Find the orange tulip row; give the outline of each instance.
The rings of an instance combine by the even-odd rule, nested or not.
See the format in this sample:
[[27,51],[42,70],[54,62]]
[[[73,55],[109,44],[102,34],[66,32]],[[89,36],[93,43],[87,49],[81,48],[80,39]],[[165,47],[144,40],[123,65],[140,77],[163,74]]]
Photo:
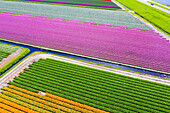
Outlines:
[[[9,85],[7,86],[11,88],[27,94],[40,98],[47,101],[50,101],[56,104],[59,104],[66,107],[82,112],[87,113],[87,112],[90,113],[94,113],[92,112],[99,113],[110,113],[90,106],[79,103],[71,100],[60,97],[49,93],[46,93],[46,96],[41,95],[27,90],[22,88],[17,87],[13,85]],[[8,90],[6,89],[5,88],[4,86],[4,89],[5,90]]]
[[7,100],[5,100],[5,99],[2,95],[1,93],[0,95],[0,102],[4,104],[2,105],[5,105],[5,109],[7,109],[12,112],[17,113],[25,113],[23,112],[30,113],[38,113],[36,112],[35,112],[27,108],[14,103]]
[[[61,105],[75,110],[86,113],[93,113],[97,111],[92,111],[85,108],[80,107],[73,104],[70,103],[72,102],[68,103],[61,100],[63,99],[58,100],[57,98],[57,100],[49,97],[48,96],[44,96],[30,91],[17,87],[13,85],[9,85],[7,86],[16,90],[20,91],[33,96],[38,97],[44,100],[54,102],[52,103],[60,104]],[[6,86],[5,88],[4,86],[4,90],[7,90]],[[98,112],[103,113],[105,112],[99,112],[102,111],[103,110],[99,110],[100,111]]]
[[0,113],[13,113],[4,109],[0,108]]
[[36,96],[32,96],[28,94],[26,94],[22,92],[20,92],[16,90],[9,88],[5,88],[6,91],[3,91],[3,94],[8,94],[9,92],[12,93],[13,96],[17,95],[24,98],[28,100],[29,99],[35,102],[38,102],[45,105],[49,106],[53,108],[60,109],[63,111],[70,113],[76,112],[77,113],[81,113],[72,109],[61,106],[61,105],[65,104],[63,103],[59,105],[52,102],[50,102],[44,98],[43,99],[35,97]]
[[2,103],[0,103],[0,113],[13,113],[9,110],[12,110],[11,107],[8,106]]
[[71,100],[60,97],[49,93],[46,93],[46,97],[47,95],[48,97],[62,101],[76,106],[87,109],[88,110],[94,111],[96,113],[110,113],[105,111],[104,111],[90,106],[79,103]]
[[[41,103],[37,102],[34,101],[20,96],[7,91],[3,91],[3,94],[6,94],[3,96],[8,95],[12,97],[15,97],[16,98],[15,101],[19,101],[20,100],[25,103],[30,105],[32,107],[37,107],[44,110],[44,111],[49,112],[49,111],[54,112],[62,112],[60,110],[50,107]],[[35,110],[39,112],[41,110],[37,109]]]
[[4,99],[9,102],[11,102],[11,103],[21,107],[17,108],[18,109],[21,111],[23,111],[23,110],[19,108],[24,108],[28,110],[24,110],[25,112],[32,113],[36,113],[41,112],[39,113],[45,112],[49,112],[43,109],[38,108],[40,107],[36,107],[21,101],[10,97],[5,95],[0,95],[0,97]]

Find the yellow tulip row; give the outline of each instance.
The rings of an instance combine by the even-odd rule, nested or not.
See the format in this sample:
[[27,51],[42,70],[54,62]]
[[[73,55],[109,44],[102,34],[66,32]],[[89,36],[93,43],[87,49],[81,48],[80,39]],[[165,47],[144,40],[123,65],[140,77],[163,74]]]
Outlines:
[[38,113],[36,112],[35,112],[27,108],[14,103],[10,101],[6,100],[7,99],[3,97],[1,93],[0,95],[0,108],[3,108],[5,110],[12,111],[10,112],[17,113],[26,113],[24,112],[29,113]]
[[[41,103],[28,99],[24,97],[22,97],[20,96],[7,91],[3,91],[3,94],[8,95],[10,95],[7,97],[11,96],[9,97],[13,97],[17,98],[15,101],[21,100],[22,101],[25,103],[29,104],[32,108],[33,107],[37,106],[39,108],[45,110],[42,112],[46,111],[44,112],[51,112],[49,111],[54,112],[59,113],[57,112],[63,113],[58,109],[53,108]],[[39,109],[35,110],[39,112]]]
[[[73,102],[75,101],[70,100],[57,96],[47,93],[46,92],[46,96],[41,95],[27,90],[17,87],[13,85],[9,85],[7,86],[11,88],[19,91],[33,96],[36,97],[40,98],[44,100],[54,102],[52,103],[58,104],[64,106],[68,108],[75,109],[73,110],[79,111],[85,113],[95,113],[93,112],[98,113],[108,113],[108,112],[95,108],[82,104],[81,104],[77,102]],[[4,87],[4,90],[7,90],[7,87]]]
[[[32,105],[26,103],[19,100],[17,100],[8,96],[4,95],[5,94],[0,94],[0,100],[2,98],[6,101],[7,101],[12,104],[17,105],[15,106],[11,106],[18,109],[19,109],[20,112],[17,112],[15,113],[20,113],[21,112],[22,113],[24,113],[20,111],[23,111],[29,113],[36,113],[49,112],[49,111],[42,109],[38,107],[36,107]],[[25,109],[20,109],[20,108],[24,108]],[[20,107],[17,107],[18,106]]]
[[[2,108],[0,108],[0,113],[13,113]],[[0,105],[1,107],[2,105]],[[4,107],[6,107],[4,106]],[[1,104],[1,103],[0,103]]]
[[[22,92],[20,92],[16,90],[14,90],[10,88],[5,88],[3,89],[7,91],[3,91],[3,94],[9,94],[10,96],[10,94],[15,97],[17,96],[21,96],[19,97],[23,99],[25,98],[25,100],[29,101],[32,103],[34,102],[37,106],[37,102],[38,103],[41,105],[42,104],[43,105],[44,103],[44,107],[46,105],[55,109],[55,108],[58,109],[59,109],[68,113],[81,113],[79,112],[69,108],[64,107],[60,105],[56,104],[52,102],[50,102],[44,99],[38,98],[34,96],[32,96],[28,94],[26,94]],[[34,101],[32,102],[30,101]],[[64,104],[63,102],[62,104]]]

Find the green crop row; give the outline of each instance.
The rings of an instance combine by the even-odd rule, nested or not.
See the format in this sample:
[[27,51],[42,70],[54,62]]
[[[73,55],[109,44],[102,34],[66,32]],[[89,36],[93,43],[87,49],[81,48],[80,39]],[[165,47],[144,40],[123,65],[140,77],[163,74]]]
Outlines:
[[[137,98],[130,93],[124,92],[123,92],[124,94],[120,93],[122,92],[116,89],[109,89],[112,91],[110,91],[106,89],[102,86],[97,85],[93,83],[85,82],[87,81],[77,80],[71,77],[64,77],[62,78],[63,75],[60,75],[60,77],[53,75],[49,75],[47,76],[43,75],[43,73],[42,72],[36,73],[36,71],[31,71],[33,72],[27,71],[25,72],[27,73],[21,73],[21,75],[25,75],[31,77],[29,76],[34,76],[34,78],[40,77],[49,81],[53,81],[68,85],[71,85],[78,88],[92,92],[103,95],[107,95],[107,97],[114,98],[119,98],[121,101],[121,99],[140,105],[139,101],[140,102],[146,103],[143,105],[145,106],[149,106],[148,104],[155,106],[166,108],[169,108],[165,105],[164,107],[163,104],[165,104],[160,102],[162,101],[158,101],[154,103],[143,99],[142,97],[141,100],[139,95],[138,98]],[[162,103],[160,104],[157,103]]]
[[[110,105],[96,101],[97,100],[93,100],[86,97],[81,96],[81,93],[73,94],[75,93],[69,92],[68,93],[69,89],[63,90],[60,89],[55,87],[51,87],[47,85],[49,83],[45,83],[47,84],[45,85],[41,83],[37,83],[34,81],[23,80],[23,79],[21,80],[20,78],[20,81],[18,77],[16,81],[15,79],[14,82],[20,84],[20,85],[24,85],[32,88],[46,92],[60,96],[64,98],[71,99],[68,97],[74,97],[74,100],[72,98],[71,100],[86,104],[89,105],[88,103],[93,103],[95,106],[92,107],[96,107],[100,109],[102,109],[99,107],[103,106],[104,109],[102,110],[106,110],[112,112],[112,110],[108,108],[104,107],[105,106],[110,106],[111,108],[111,105]],[[120,110],[122,110],[122,108],[117,108]],[[97,102],[100,105],[96,105]]]
[[[149,88],[157,89],[159,92],[159,90],[162,91],[167,91],[167,93],[170,93],[170,91],[167,90],[167,88],[170,88],[169,86],[161,84],[154,82],[152,82],[140,79],[130,77],[126,76],[125,76],[118,74],[113,73],[101,70],[100,70],[93,68],[82,66],[79,65],[66,62],[54,60],[55,59],[48,59],[48,57],[45,61],[45,59],[41,59],[37,62],[40,63],[43,63],[43,65],[48,64],[52,66],[58,66],[58,65],[63,66],[69,66],[66,68],[71,68],[73,71],[73,69],[80,70],[77,72],[83,71],[83,73],[90,73],[90,74],[94,73],[103,78],[108,78],[109,80],[111,76],[111,78],[115,77],[113,78],[118,78],[126,80],[126,82],[135,85],[140,85],[142,87],[146,87],[147,89],[149,85]],[[36,62],[32,63],[35,64]],[[166,90],[161,90],[164,89]],[[58,67],[54,67],[56,68]],[[87,71],[88,70],[90,71]]]
[[[97,96],[104,99],[112,101],[116,101],[114,100],[117,99],[117,102],[126,101],[126,103],[128,105],[130,104],[128,103],[127,102],[133,103],[133,107],[139,108],[142,109],[141,106],[149,107],[151,108],[158,109],[159,111],[160,107],[159,109],[160,106],[163,107],[161,104],[155,104],[158,106],[153,106],[146,103],[142,103],[137,101],[132,101],[133,97],[125,96],[126,97],[121,96],[118,92],[117,95],[115,93],[109,94],[109,92],[105,93],[107,92],[104,92],[108,90],[103,89],[103,92],[101,88],[93,87],[92,85],[88,87],[84,84],[79,84],[79,82],[71,81],[70,81],[66,79],[55,78],[51,78],[48,76],[47,76],[40,74],[29,74],[21,73],[21,75],[26,75],[24,76],[20,76],[21,78],[28,79],[32,78],[36,80],[39,80],[44,81],[48,80],[48,82],[58,86],[62,85],[67,88],[67,87],[70,89],[76,90],[83,93],[87,93],[88,91],[89,95],[97,97]],[[151,109],[147,108],[150,111],[156,112]],[[167,109],[168,109],[168,106],[163,106]],[[71,88],[70,88],[67,86],[71,86]],[[131,99],[126,99],[129,97]],[[145,107],[144,110],[146,109]]]
[[170,14],[164,12],[153,7],[142,3],[136,0],[116,0],[119,2],[135,12],[136,13],[147,20],[153,24],[167,33],[170,34],[170,23],[169,18],[170,20]]
[[[92,75],[96,73],[94,73],[90,72],[92,73],[85,72],[87,71],[82,72],[81,70],[75,71],[71,68],[70,67],[69,65],[68,68],[65,68],[66,66],[62,68],[60,67],[62,66],[57,67],[55,66],[52,68],[51,67],[51,65],[46,65],[45,63],[41,65],[34,64],[35,69],[37,69],[38,66],[40,68],[38,69],[48,70],[46,71],[51,70],[49,71],[51,72],[56,71],[60,72],[61,71],[64,73],[68,74],[71,73],[71,75],[75,75],[77,77],[82,77],[84,79],[88,79],[86,80],[90,79],[94,81],[98,80],[97,81],[100,83],[98,84],[102,84],[107,83],[106,86],[115,85],[122,85],[121,87],[132,90],[136,91],[141,90],[140,92],[147,94],[158,93],[160,94],[158,95],[158,94],[154,96],[160,96],[161,97],[170,99],[170,98],[169,98],[165,96],[162,95],[167,94],[168,96],[170,95],[168,91],[167,93],[165,89],[164,92],[160,91],[156,91],[151,89],[141,87],[136,85],[136,86],[129,84],[132,82],[126,83],[122,83],[121,79],[117,78],[113,79],[113,80],[108,78],[100,77],[94,75]],[[32,69],[32,65],[29,66],[31,66],[30,69]],[[101,83],[103,82],[104,80],[104,83]],[[52,69],[54,69],[52,70],[50,69]]]
[[[112,95],[116,94],[112,92],[119,92],[120,94],[123,93],[121,94],[125,95],[123,94],[128,95],[131,96],[132,94],[134,99],[135,97],[143,99],[150,101],[153,101],[157,103],[166,104],[165,102],[160,102],[162,101],[155,100],[151,98],[145,97],[147,98],[141,98],[144,96],[142,95],[136,94],[135,95],[133,91],[125,89],[121,89],[120,91],[120,88],[114,87],[109,87],[102,85],[104,84],[99,84],[102,82],[91,81],[89,82],[88,80],[84,80],[84,79],[79,80],[80,77],[76,77],[71,75],[67,75],[67,77],[65,74],[61,73],[55,74],[57,73],[51,73],[51,76],[55,76],[55,79],[59,79],[59,77],[62,78],[67,79],[71,81],[76,81],[83,84],[95,87],[95,88],[93,88],[97,90],[101,91],[100,90],[108,94],[109,97],[109,94]],[[42,72],[36,72],[36,70],[34,71],[29,72],[31,73],[40,74],[42,74]],[[27,70],[26,69],[25,73],[29,73]],[[95,86],[96,86],[98,87],[96,88]],[[48,77],[50,76],[49,74]]]
[[69,99],[94,107],[110,112],[119,112],[117,111],[124,112],[170,112],[170,108],[167,106],[170,106],[170,99],[169,95],[170,95],[169,91],[170,87],[165,85],[157,84],[147,81],[121,75],[99,70],[87,67],[56,60],[48,59],[41,59],[37,62],[35,62],[29,66],[29,69],[25,69],[24,73],[20,73],[20,76],[15,78],[14,82],[9,83],[18,86],[34,92],[43,91]]
[[[137,91],[143,93],[141,94],[149,97],[152,98],[155,98],[151,96],[149,95],[152,94],[157,97],[154,97],[156,98],[161,97],[162,99],[165,98],[169,99],[170,98],[162,95],[166,94],[169,95],[169,93],[164,92],[163,94],[162,91],[160,95],[158,91],[156,92],[157,91],[153,92],[150,92],[150,90],[148,91],[144,91],[147,89],[139,89],[139,87],[135,88],[133,87],[135,86],[132,86],[130,87],[125,84],[121,84],[121,82],[117,82],[116,84],[117,79],[113,79],[115,80],[109,82],[109,81],[105,79],[101,80],[101,78],[88,77],[87,78],[85,74],[84,76],[82,72],[82,74],[78,73],[80,74],[76,74],[73,72],[69,72],[66,70],[60,68],[59,70],[55,70],[58,72],[62,71],[60,72],[67,74],[71,73],[70,74],[70,75],[67,76],[73,75],[70,77],[75,77],[75,79],[80,79],[80,77],[82,77],[81,80],[86,80],[86,81],[91,83],[91,79],[92,80],[93,80],[92,82],[99,83],[96,85],[101,85],[106,87],[107,89],[107,87],[116,88],[113,86],[118,86],[120,90],[121,87],[123,91],[124,88],[125,92],[127,88],[128,89],[131,91]],[[51,73],[55,73],[56,72],[52,70],[46,69],[42,67],[36,66],[35,70],[39,69],[43,69],[45,71],[49,70]],[[32,67],[29,69],[33,69]],[[156,94],[156,95],[153,94],[157,93]],[[166,101],[166,99],[163,100]],[[38,67],[40,68],[37,68]],[[41,73],[41,70],[40,71]]]

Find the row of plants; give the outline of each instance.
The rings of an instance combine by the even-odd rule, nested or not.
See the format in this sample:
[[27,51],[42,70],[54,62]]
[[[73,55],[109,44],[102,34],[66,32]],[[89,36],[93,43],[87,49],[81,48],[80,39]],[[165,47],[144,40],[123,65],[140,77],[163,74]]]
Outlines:
[[[121,97],[119,96],[122,96],[117,93],[115,93],[109,94],[109,92],[105,92],[108,90],[103,90],[103,91],[102,93],[102,89],[98,89],[92,86],[93,87],[87,87],[89,88],[91,88],[87,90],[87,89],[88,88],[82,85],[74,83],[75,84],[71,83],[68,84],[69,81],[63,82],[65,81],[58,80],[54,80],[55,79],[57,78],[52,78],[53,80],[53,82],[52,79],[50,83],[52,83],[52,84],[60,86],[65,85],[66,88],[72,89],[73,87],[79,90],[77,90],[77,91],[85,93],[87,93],[88,90],[89,91],[91,92],[89,93],[88,94],[92,96],[97,96],[104,99],[114,101],[114,99],[119,99],[119,101],[125,101],[133,103],[133,104],[142,105],[146,107],[156,108],[154,109],[158,108],[157,107],[147,104],[144,105],[139,102],[132,101],[130,100],[134,98],[132,97],[131,97],[128,99],[127,100],[128,96]],[[42,78],[43,79],[39,79],[38,77],[32,77],[37,75],[31,75],[33,76],[24,75],[27,76],[27,77],[23,77],[22,75],[21,78],[28,79],[26,78],[28,77],[31,78],[38,80],[49,80],[50,82],[50,79],[44,78],[43,78],[40,76],[38,76]],[[160,107],[161,104],[155,104],[155,103],[153,104]],[[138,99],[138,101],[140,101],[145,102],[141,100],[143,99]],[[165,108],[168,108],[168,106],[165,106]],[[71,86],[72,87],[67,87],[67,86]],[[101,99],[100,101],[102,101]]]
[[[67,68],[71,67],[73,70],[73,68],[77,69],[84,70],[84,72],[89,73],[86,71],[87,69],[94,73],[99,74],[96,76],[101,76],[106,78],[111,77],[116,77],[123,78],[127,80],[128,81],[126,82],[131,81],[131,84],[138,85],[136,84],[141,85],[143,86],[141,87],[149,87],[145,85],[149,85],[151,89],[152,88],[162,91],[161,90],[162,88],[165,89],[162,87],[169,88],[169,86],[162,84],[157,83],[155,82],[151,82],[140,79],[130,77],[126,76],[123,76],[119,74],[115,74],[114,72],[114,74],[110,72],[105,72],[107,71],[100,70],[93,68],[82,66],[76,64],[68,63],[70,62],[65,62],[49,58],[46,59],[40,59],[38,63],[45,62],[45,64],[47,63],[52,65],[56,65],[59,64],[60,66],[65,65],[70,66]],[[32,64],[36,64],[36,60],[35,62]]]
[[[97,109],[89,106],[72,101],[64,98],[53,95],[48,93],[47,95],[41,95],[37,93],[32,92],[22,88],[17,87],[13,85],[8,85],[8,87],[3,87],[0,96],[0,98],[3,98],[3,100],[1,100],[7,102],[5,103],[3,102],[5,104],[0,103],[0,107],[4,105],[5,107],[2,107],[4,111],[18,112],[29,112],[34,113],[38,112],[40,113],[47,112],[64,113],[64,112],[71,113],[95,113],[93,112],[100,113],[109,113],[102,110]],[[8,110],[8,106],[10,106],[14,108],[12,109]],[[17,107],[19,106],[20,108]],[[6,107],[6,109],[4,108]],[[15,106],[12,106],[13,105]]]
[[[51,73],[53,74],[57,73],[55,74],[60,74],[64,73],[68,74],[71,73],[75,73],[67,76],[71,76],[76,78],[81,77],[83,77],[83,80],[88,80],[88,78],[93,79],[91,80],[99,79],[101,80],[97,80],[100,82],[104,80],[108,80],[105,82],[103,83],[106,83],[116,85],[116,84],[119,85],[124,85],[120,82],[122,81],[118,79],[120,78],[116,78],[115,77],[116,81],[114,80],[110,80],[108,76],[107,78],[103,77],[103,78],[96,76],[98,74],[94,75],[96,74],[84,73],[86,72],[82,71],[76,73],[75,71],[71,71],[69,70],[74,70],[70,68],[61,70],[63,68],[59,67],[61,68],[55,68],[55,71],[50,69]],[[139,88],[137,89],[143,89],[141,90],[152,92],[150,93],[158,92],[154,90],[157,88],[152,89],[148,89],[145,85],[145,87],[143,87],[139,85],[139,86],[132,87],[131,91],[133,89]],[[30,74],[31,72],[36,73],[36,71],[34,70],[38,69],[35,67],[34,69],[31,65],[30,68],[31,69],[34,71],[29,72],[30,71],[26,69],[25,73],[26,73]],[[165,91],[167,95],[169,92],[164,89],[159,91],[160,95],[165,93]],[[121,86],[124,87],[128,88],[130,85],[130,87],[134,85],[135,84],[131,85],[129,81],[127,83],[126,81],[126,86]],[[39,69],[41,68],[48,71],[49,70],[44,67],[37,65],[35,65],[39,67]],[[41,74],[42,71],[38,72],[37,73],[39,73]],[[86,76],[89,74],[90,74],[88,77]],[[49,65],[44,65],[47,66],[51,66]],[[74,74],[78,74],[75,76],[74,75]],[[164,93],[161,92],[163,91]],[[79,75],[80,74],[82,75]]]
[[[23,101],[19,98],[18,100],[17,96],[18,97],[17,95],[16,98],[17,99],[10,97],[13,95],[10,96],[2,94],[0,94],[0,98],[4,100],[5,101],[7,102],[5,104],[9,106],[10,104],[11,106],[12,107],[18,109],[18,113],[19,111],[23,113],[24,112],[30,112],[30,110],[33,111],[37,112],[35,113],[40,112],[48,112],[48,110],[41,108],[40,108],[36,106],[31,105],[29,104],[29,100],[27,101]],[[41,104],[35,103],[39,105]],[[12,112],[14,112],[13,110]]]
[[[20,77],[15,77],[15,81],[8,83],[19,87],[31,89],[36,91],[41,91],[49,93],[84,104],[100,109],[110,112],[119,112],[117,111],[126,112],[170,112],[169,105],[169,95],[168,90],[170,87],[165,85],[157,84],[147,81],[124,76],[103,71],[99,71],[96,69],[87,68],[85,67],[63,62],[50,59],[42,59],[37,62],[35,62],[31,65],[29,69],[25,69],[24,73],[20,73]],[[159,87],[158,91],[153,87]],[[153,85],[150,88],[150,84]],[[142,85],[146,85],[143,88]],[[135,83],[136,80],[136,85]]]
[[[5,109],[5,112],[22,113],[24,113],[24,112],[28,113],[32,112],[30,113],[38,113],[31,110],[30,109],[23,106],[21,106],[21,103],[23,102],[18,102],[18,101],[9,97],[5,96],[1,94],[0,95],[0,103],[1,109],[2,107],[4,111]],[[26,106],[30,106],[25,103],[22,103]],[[17,104],[15,103],[14,102],[17,102]],[[9,101],[10,99],[11,101]],[[13,102],[11,102],[12,100]]]
[[[110,83],[114,85],[118,84],[122,85],[124,84],[121,84],[121,80],[117,80],[119,79],[117,78],[116,77],[117,81],[113,80],[109,80],[109,77],[107,78],[102,79],[101,77],[95,77],[95,75],[90,74],[87,78],[86,75],[88,74],[83,74],[86,72],[81,71],[77,73],[74,72],[76,71],[68,71],[70,70],[74,70],[70,68],[68,69],[63,69],[62,72],[60,68],[58,69],[54,69],[58,72],[57,73],[52,70],[51,71],[50,69],[51,73],[61,74],[62,76],[62,73],[67,73],[65,74],[74,73],[78,75],[74,76],[73,75],[75,74],[67,75],[73,77],[77,78],[76,77],[78,78],[80,76],[84,76],[83,79],[83,80],[87,80],[88,82],[88,78],[93,80],[97,79],[101,79],[99,80],[99,84],[101,84],[100,82],[104,81],[105,79],[106,83],[112,82]],[[139,86],[138,88],[137,86],[132,89],[131,90],[137,89],[135,88],[141,89],[145,91],[146,90],[147,91],[154,93],[155,92],[159,92],[154,90],[156,89],[156,88],[152,90],[147,88],[148,87],[144,88],[142,87],[144,86]],[[126,86],[121,86],[127,88],[130,86],[132,86],[129,81],[129,83],[128,83],[127,81]],[[29,67],[31,68],[29,69],[36,70],[36,68]],[[160,91],[159,90],[160,95],[163,94],[165,93],[163,93]],[[45,71],[46,69],[40,66],[40,68],[44,69]],[[26,69],[26,73],[30,74],[29,71],[28,73]],[[169,92],[166,92],[167,95]],[[164,92],[166,91],[165,89]],[[104,85],[103,83],[102,85]],[[143,92],[145,93],[147,92]]]
[[[121,95],[126,98],[129,96],[125,96],[127,95],[131,95],[133,94],[130,94],[134,92],[132,91],[128,93],[125,88],[124,91],[126,92],[123,93],[123,91],[122,91],[118,89],[115,89],[116,87],[113,87],[114,89],[110,88],[104,88],[107,86],[104,87],[102,83],[101,87],[99,84],[98,87],[95,87],[96,84],[93,84],[97,82],[96,81],[93,83],[87,83],[87,84],[92,86],[90,87],[89,87],[92,91],[103,95],[107,94],[109,97],[112,97],[112,94],[119,96],[119,94],[118,93],[114,93],[112,92],[108,93],[108,90],[115,91],[117,92],[118,91],[122,93],[124,94]],[[138,101],[145,102],[146,100],[146,99],[149,101],[153,99],[148,98],[148,99],[146,97],[145,101],[142,100],[143,98],[135,94],[134,93],[132,98],[137,97],[137,98],[134,99]],[[74,84],[81,85],[81,88],[85,82],[89,82],[90,81],[86,81],[82,82],[83,81],[79,82],[81,81],[78,81],[74,82]],[[72,76],[67,77],[69,78],[61,79],[61,77],[60,78],[61,80],[69,82],[66,80],[67,79],[68,79],[72,77]],[[50,79],[59,79],[59,77],[53,77]],[[160,101],[155,100],[155,102],[160,103]],[[33,76],[37,76],[38,74],[42,74],[41,73],[37,73],[37,74]],[[64,75],[61,74],[62,77]],[[143,96],[142,93],[141,96]],[[132,99],[131,98],[131,97],[128,98]],[[75,79],[70,79],[73,80]],[[149,95],[144,95],[147,96]],[[139,98],[141,99],[136,99]],[[73,83],[72,81],[71,83]],[[121,89],[123,90],[123,88]],[[124,95],[125,93],[126,95]],[[151,97],[150,95],[149,97]]]
[[[78,103],[77,104],[73,101],[60,97],[57,97],[57,99],[53,99],[56,97],[50,94],[48,94],[44,96],[27,90],[11,85],[9,85],[9,88],[5,87],[4,86],[3,90],[6,90],[1,93],[5,94],[5,91],[10,92],[14,94],[22,96],[31,100],[36,101],[55,108],[61,109],[62,111],[69,112],[80,112],[87,113],[85,112],[92,113],[93,111],[95,112],[99,112],[103,113],[104,111],[90,107],[91,106],[88,106]],[[52,97],[54,98],[51,98]]]

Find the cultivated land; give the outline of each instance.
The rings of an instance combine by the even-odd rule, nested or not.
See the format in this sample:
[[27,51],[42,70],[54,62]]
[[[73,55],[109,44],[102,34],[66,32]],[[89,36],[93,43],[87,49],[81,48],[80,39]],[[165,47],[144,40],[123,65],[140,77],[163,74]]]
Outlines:
[[94,0],[5,0],[8,1],[15,1],[19,2],[34,3],[42,4],[57,5],[71,6],[74,7],[89,8],[95,9],[110,10],[120,10],[122,9],[115,4],[110,1]]
[[[170,73],[170,43],[153,30],[126,11],[121,11],[117,5],[107,0],[20,0],[14,0],[21,2],[0,1],[0,39],[4,40],[36,47],[36,49],[29,47],[31,55],[27,56],[22,61],[15,65],[0,76],[0,112],[5,113],[11,112],[18,113],[42,113],[46,112],[57,113],[121,113],[150,113],[170,113],[170,80],[152,76],[146,74],[129,71],[85,61],[41,52],[34,52],[38,48],[56,51],[71,54],[66,56],[74,55],[110,62],[144,69],[157,72],[166,73],[168,77]],[[124,0],[116,0],[123,2],[123,4],[136,12],[143,17],[147,15],[147,19],[155,25],[154,22],[158,22],[156,26],[162,29],[168,34],[169,27],[162,21],[166,21],[169,15],[153,8],[132,0],[128,1]],[[25,50],[20,54],[25,55],[29,50],[24,48],[16,47],[18,49],[14,53],[20,50]],[[9,51],[11,49],[5,49],[5,51]],[[163,19],[159,21],[158,17]],[[161,27],[162,23],[165,26]],[[9,65],[13,64],[12,61]]]
[[[120,27],[124,26],[129,27],[147,29],[152,29],[150,28],[140,21],[132,16],[129,12],[125,11],[112,11],[95,9],[83,8],[75,7],[61,6],[55,5],[57,6],[51,5],[36,4],[30,3],[15,2],[5,1],[0,1],[0,9],[1,11],[11,12],[23,14],[27,14],[43,16],[48,17],[54,17],[58,19],[69,19],[73,21],[77,20],[87,22],[94,22],[100,24],[119,25]],[[3,13],[5,12],[0,12]]]
[[55,95],[49,94],[51,93],[46,93],[45,96],[33,92],[25,89],[23,88],[17,87],[13,85],[8,85],[8,87],[3,87],[2,95],[1,93],[0,95],[0,99],[1,97],[0,104],[1,108],[0,111],[6,112],[10,111],[11,112],[28,112],[35,113],[48,112],[67,113],[88,113],[93,113],[97,112],[104,113],[108,113],[106,112],[89,106],[67,99]]
[[156,33],[148,31],[133,30],[129,29],[111,27],[89,24],[88,24],[58,20],[42,18],[26,16],[22,16],[5,14],[0,14],[1,26],[1,32],[0,36],[6,39],[40,46],[68,52],[76,54],[98,58],[112,61],[118,63],[127,64],[145,68],[167,72],[170,73],[170,51],[169,53],[170,44],[168,41],[161,37]]
[[[51,54],[40,54],[35,54],[30,57],[27,61],[29,66],[21,73],[15,75],[19,76],[14,78],[13,82],[9,82],[10,85],[2,88],[2,94],[0,95],[1,101],[1,105],[4,110],[12,110],[18,109],[24,111],[23,107],[29,111],[30,110],[40,112],[46,111],[65,112],[69,112],[73,111],[86,113],[87,111],[92,112],[96,112],[100,113],[109,112],[148,112],[152,111],[155,112],[170,112],[168,105],[169,105],[168,97],[169,99],[169,85],[165,85],[140,79],[130,77],[106,71],[101,70],[89,67],[90,65],[93,66],[94,64],[83,63],[82,61],[78,61],[70,59],[52,55]],[[16,73],[12,69],[9,75],[10,77],[12,73]],[[13,106],[13,109],[6,107],[4,106]],[[31,57],[36,60],[32,63]],[[18,67],[19,70],[23,69],[22,67]],[[37,109],[38,106],[41,109]],[[44,58],[39,60],[39,58]],[[24,61],[20,63],[24,63]],[[74,63],[67,63],[72,62]]]
[[16,46],[4,44],[5,43],[0,43],[0,74],[10,67],[10,66],[16,62],[21,58],[26,55],[29,51],[28,49]]

